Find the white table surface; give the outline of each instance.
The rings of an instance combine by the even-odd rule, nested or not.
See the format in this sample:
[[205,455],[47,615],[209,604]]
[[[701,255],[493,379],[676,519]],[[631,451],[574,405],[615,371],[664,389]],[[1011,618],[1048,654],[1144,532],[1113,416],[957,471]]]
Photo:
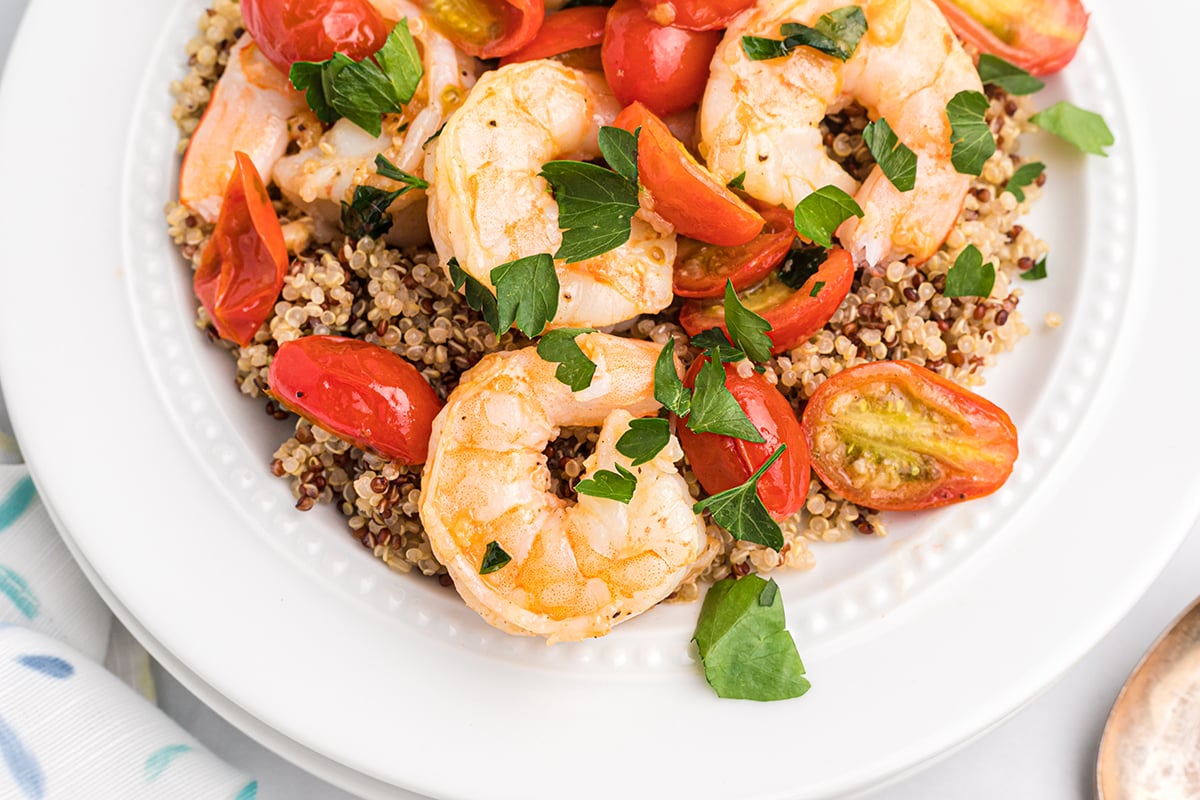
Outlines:
[[[873,800],[922,800],[969,797],[973,800],[1081,800],[1094,796],[1094,760],[1103,723],[1120,686],[1147,647],[1170,622],[1200,591],[1200,527],[1197,523],[1171,564],[1125,619],[1082,660],[1045,693],[1001,725],[919,773],[869,794]],[[319,780],[278,757],[233,728],[176,682],[164,669],[154,665],[161,707],[212,751],[258,778],[261,800],[343,800],[355,797]],[[6,60],[15,30],[28,0],[0,0],[0,66]],[[1188,0],[1159,0],[1152,4],[1159,11],[1183,10]],[[1176,53],[1184,74],[1191,74],[1181,52]],[[8,427],[0,397],[0,430]],[[1194,413],[1194,398],[1188,398],[1188,413]],[[0,124],[14,124],[14,120],[0,120]],[[1171,47],[1155,48],[1158,54]]]

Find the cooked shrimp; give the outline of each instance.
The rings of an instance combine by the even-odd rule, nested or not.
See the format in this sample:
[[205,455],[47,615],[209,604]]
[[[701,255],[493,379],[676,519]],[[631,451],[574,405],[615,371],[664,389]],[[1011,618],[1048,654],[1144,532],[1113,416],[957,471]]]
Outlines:
[[[427,22],[419,9],[404,0],[373,0],[373,4],[391,24],[406,17],[409,29],[422,52],[424,74],[416,94],[401,114],[385,116],[382,134],[375,138],[348,120],[338,120],[314,145],[279,160],[274,170],[274,180],[288,199],[311,214],[318,223],[317,238],[328,241],[340,227],[341,201],[351,201],[355,186],[369,185],[390,191],[400,186],[376,174],[375,157],[381,153],[401,170],[421,178],[425,173],[424,143],[438,131],[448,115],[459,106],[476,79],[477,62],[468,58]],[[394,224],[386,239],[395,246],[422,244],[428,240],[424,191],[409,191],[397,198],[389,208]]]
[[226,68],[214,88],[209,104],[189,144],[180,173],[180,201],[209,222],[216,222],[226,187],[235,165],[235,151],[247,152],[263,180],[268,180],[272,169],[285,151],[289,140],[288,118],[307,110],[303,95],[291,87],[287,80],[265,57],[246,33],[230,51]]
[[[683,454],[675,438],[651,462],[635,467],[614,448],[633,416],[650,414],[659,406],[653,396],[653,369],[660,347],[651,343],[596,333],[577,337],[580,347],[598,366],[591,386],[576,393],[555,378],[556,365],[541,359],[534,348],[491,354],[465,374],[434,423],[420,502],[420,515],[436,557],[446,566],[465,602],[491,624],[504,631],[568,641],[605,635],[611,627],[647,610],[673,592],[707,550],[705,523],[693,511],[688,486],[673,465]],[[631,503],[583,495],[572,505],[552,492],[544,449],[562,426],[601,426],[597,449],[585,464],[586,476],[618,464],[638,476]],[[478,574],[489,542],[495,541],[512,558],[510,563],[489,575]]]
[[[430,148],[426,170],[432,184],[429,194],[429,223],[433,240],[443,264],[455,257],[463,269],[490,287],[489,272],[501,264],[530,255],[556,252],[562,241],[557,208],[546,181],[538,174],[546,162],[559,158],[583,160],[598,157],[598,128],[612,121],[621,108],[599,74],[576,70],[551,61],[515,63],[485,74]],[[559,307],[553,325],[604,326],[663,309],[671,302],[672,267],[676,249],[674,233],[658,233],[646,222],[635,216],[630,241],[616,249],[582,262],[556,265],[561,287]]]
[[[846,63],[803,46],[784,58],[752,62],[741,48],[742,35],[778,38],[781,24],[791,22],[812,25],[825,13],[847,4],[842,0],[764,0],[732,22],[715,55],[700,114],[701,150],[711,169],[725,181],[745,171],[745,190],[761,200],[793,206],[813,191],[831,183],[853,195],[866,214],[862,220],[852,217],[838,229],[839,238],[859,263],[873,265],[910,255],[923,262],[937,250],[958,217],[971,178],[957,172],[951,162],[951,131],[945,105],[961,90],[983,91],[973,64],[932,0],[873,0],[863,5],[870,29]],[[899,192],[877,166],[861,186],[825,153],[819,128],[823,116],[855,99],[875,118],[885,117],[901,141],[915,151],[919,163],[914,191]]]

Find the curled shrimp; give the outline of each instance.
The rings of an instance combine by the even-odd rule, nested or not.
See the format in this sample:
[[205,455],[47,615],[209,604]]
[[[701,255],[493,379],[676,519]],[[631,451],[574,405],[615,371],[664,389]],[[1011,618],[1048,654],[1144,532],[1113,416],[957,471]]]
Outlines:
[[[853,195],[865,213],[861,220],[852,216],[838,230],[839,239],[859,264],[875,265],[908,256],[922,262],[937,251],[958,217],[971,177],[958,173],[951,162],[951,130],[945,105],[961,90],[983,91],[975,67],[932,0],[871,0],[862,4],[869,30],[846,63],[803,46],[784,58],[753,62],[742,49],[743,35],[778,38],[782,23],[795,22],[811,26],[825,13],[846,5],[845,0],[764,0],[733,21],[716,52],[700,113],[701,151],[714,173],[727,180],[745,171],[744,189],[761,200],[793,206],[814,190],[833,184]],[[853,100],[862,104],[873,119],[886,118],[900,140],[917,154],[917,181],[913,191],[899,192],[876,165],[861,186],[825,153],[819,128],[822,117]]]
[[[659,406],[653,396],[653,369],[661,346],[599,333],[578,336],[579,347],[598,365],[591,386],[576,393],[555,378],[556,365],[543,360],[533,348],[488,355],[466,374],[435,421],[422,483],[420,515],[436,557],[448,570],[466,603],[492,625],[504,631],[567,641],[599,636],[664,599],[688,576],[707,548],[704,522],[693,511],[688,486],[673,464],[683,455],[675,437],[651,462],[634,467],[614,446],[634,416],[652,413]],[[562,426],[602,426],[596,449],[585,465],[585,477],[618,464],[635,474],[638,482],[629,505],[610,499],[581,495],[573,506],[552,492],[544,449]],[[496,542],[512,561],[491,574],[478,574],[489,542]]]
[[[434,244],[443,263],[454,257],[463,269],[491,288],[490,271],[498,265],[526,256],[557,251],[561,243],[557,205],[540,173],[544,163],[558,158],[584,160],[598,157],[598,128],[611,123],[621,108],[600,75],[545,60],[511,64],[484,75],[429,149],[426,172],[433,186],[429,191],[429,224]],[[560,286],[559,309],[553,325],[604,326],[664,309],[671,301],[672,268],[676,250],[674,233],[660,233],[635,215],[630,239],[624,245],[594,258],[571,264],[556,262]]]

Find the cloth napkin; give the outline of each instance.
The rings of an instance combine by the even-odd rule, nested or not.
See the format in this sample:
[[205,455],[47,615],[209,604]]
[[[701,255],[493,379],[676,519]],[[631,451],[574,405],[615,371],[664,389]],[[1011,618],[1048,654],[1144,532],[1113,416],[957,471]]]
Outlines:
[[[150,702],[153,692],[146,655],[118,624],[71,557],[42,504],[12,437],[0,430],[0,798],[22,800],[253,800],[258,794],[257,782],[215,757]],[[122,678],[101,666],[106,657]]]

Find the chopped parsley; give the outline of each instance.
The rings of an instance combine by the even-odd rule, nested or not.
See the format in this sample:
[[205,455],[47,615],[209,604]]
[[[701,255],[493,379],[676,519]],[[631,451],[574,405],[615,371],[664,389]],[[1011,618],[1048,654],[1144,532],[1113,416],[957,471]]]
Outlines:
[[1030,162],[1019,166],[1006,184],[1005,189],[1014,195],[1018,202],[1024,202],[1025,196],[1023,188],[1032,184],[1044,173],[1045,165],[1040,162]]
[[586,479],[580,481],[575,487],[578,494],[586,495],[615,500],[627,505],[631,500],[637,485],[637,479],[635,475],[625,468],[618,464],[614,464],[616,471],[604,470],[598,470]]
[[511,556],[505,552],[499,544],[495,541],[490,541],[487,545],[479,570],[479,575],[486,575],[497,571],[507,565],[511,560]]
[[908,146],[901,142],[885,118],[881,118],[867,125],[862,134],[863,139],[886,177],[899,191],[908,192],[914,188],[917,170],[917,156]]
[[691,400],[691,411],[686,427],[697,433],[713,433],[757,443],[765,442],[763,437],[736,399],[725,385],[725,368],[718,360],[706,360],[697,374]]
[[683,383],[675,367],[674,355],[675,343],[672,337],[663,347],[656,361],[654,376],[654,397],[660,404],[679,417],[685,417],[691,412],[691,393]]
[[783,547],[784,541],[780,527],[770,515],[757,492],[758,481],[763,475],[787,449],[787,444],[781,444],[743,484],[700,500],[693,506],[696,514],[706,509],[712,514],[713,519],[736,539],[761,544],[777,551]]
[[806,196],[797,205],[794,211],[794,223],[796,231],[814,243],[826,248],[832,247],[832,235],[841,224],[851,216],[863,217],[864,212],[854,199],[842,189],[833,185],[827,185]]
[[751,360],[760,364],[766,362],[770,359],[773,342],[766,334],[773,328],[766,320],[747,308],[740,302],[731,280],[727,280],[724,301],[725,323],[731,342]]
[[1048,277],[1047,268],[1047,258],[1043,257],[1030,269],[1020,273],[1020,277],[1025,280],[1041,280]]
[[390,191],[371,186],[356,186],[351,202],[341,201],[341,217],[343,230],[353,242],[365,236],[376,238],[386,235],[393,225],[393,219],[387,210],[397,198],[414,189],[423,190],[430,186],[427,182],[398,168],[382,155],[378,154],[375,160],[378,175],[404,184],[400,189]]
[[996,150],[995,139],[985,118],[989,105],[987,98],[980,92],[961,91],[950,100],[946,108],[951,128],[952,153],[951,160],[956,170],[961,174],[978,176],[982,171],[984,165]]
[[1026,95],[1034,93],[1044,88],[1045,84],[1023,69],[1001,58],[984,52],[979,58],[977,70],[982,83],[994,85],[1013,95]]
[[589,328],[561,328],[545,332],[539,340],[537,346],[537,353],[544,360],[558,363],[555,378],[576,392],[586,389],[591,384],[597,365],[587,357],[575,340],[579,334],[596,332]]
[[456,259],[451,259],[447,265],[454,288],[464,292],[468,305],[480,313],[497,334],[501,335],[515,324],[528,337],[538,336],[557,313],[559,284],[552,257],[546,253],[524,257],[492,269],[489,276],[496,289],[495,294],[485,285],[464,270]]
[[654,417],[650,418],[637,418],[630,420],[628,429],[617,441],[616,448],[619,453],[631,459],[631,466],[639,466],[653,460],[670,441],[670,427],[667,419]]
[[1030,121],[1045,131],[1050,133],[1073,145],[1082,152],[1102,156],[1107,156],[1104,148],[1114,144],[1115,139],[1102,116],[1062,101],[1032,116]]
[[727,183],[727,188],[745,191],[744,183],[746,176],[746,172],[744,170]]
[[743,36],[741,40],[743,51],[752,60],[764,60],[785,57],[798,47],[806,46],[845,62],[854,54],[859,42],[868,29],[867,19],[859,6],[847,6],[822,15],[812,28],[798,23],[784,23],[780,29],[781,40],[754,36]]
[[995,281],[995,265],[983,263],[982,254],[975,245],[968,245],[958,256],[946,276],[946,284],[943,294],[947,297],[972,297],[985,298],[989,296]]

